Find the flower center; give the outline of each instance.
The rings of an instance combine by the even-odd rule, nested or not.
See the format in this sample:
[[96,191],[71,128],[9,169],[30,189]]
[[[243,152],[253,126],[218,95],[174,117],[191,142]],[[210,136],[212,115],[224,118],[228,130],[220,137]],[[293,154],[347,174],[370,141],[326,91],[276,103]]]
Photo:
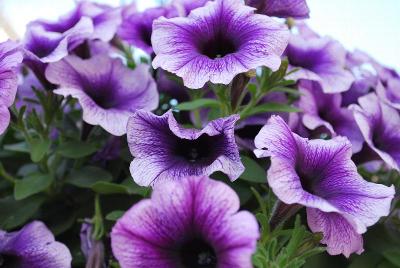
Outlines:
[[303,189],[307,192],[311,194],[315,195],[314,186],[315,181],[316,183],[317,178],[316,176],[312,174],[308,174],[300,165],[296,165],[296,172],[300,179],[301,184]]
[[213,38],[206,40],[200,44],[198,48],[201,54],[205,55],[211,59],[221,58],[229,54],[235,53],[237,51],[237,47],[235,43],[231,39],[227,38],[224,34],[220,33],[217,33]]
[[180,250],[180,258],[181,262],[185,268],[213,268],[217,267],[217,257],[213,248],[207,243],[204,240],[196,238],[187,242],[183,244]]
[[178,139],[177,141],[175,154],[183,158],[192,163],[200,162],[201,161],[203,162],[208,160],[212,162],[217,157],[218,151],[213,144],[218,144],[218,142],[223,142],[223,135],[211,136],[213,137],[203,134],[198,139],[194,140],[182,139]]
[[119,104],[118,100],[115,96],[115,92],[113,92],[111,84],[103,85],[100,83],[93,83],[88,81],[84,81],[83,84],[83,89],[88,96],[99,106],[104,109],[114,108]]
[[0,254],[0,267],[9,268],[15,268],[19,267],[18,259],[17,257],[12,255]]
[[150,29],[144,25],[142,25],[141,27],[140,25],[139,31],[141,39],[145,42],[144,43],[150,46],[152,45],[151,40],[152,31],[151,27]]

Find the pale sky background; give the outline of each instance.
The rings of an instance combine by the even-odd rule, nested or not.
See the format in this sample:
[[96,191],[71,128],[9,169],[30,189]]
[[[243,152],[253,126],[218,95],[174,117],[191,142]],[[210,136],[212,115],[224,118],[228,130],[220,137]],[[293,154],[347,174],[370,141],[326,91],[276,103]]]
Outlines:
[[[322,35],[328,35],[338,40],[348,49],[358,48],[370,54],[383,64],[393,67],[400,71],[400,0],[307,0],[311,11],[311,17],[308,21],[312,28]],[[25,29],[25,25],[30,21],[38,18],[55,19],[64,13],[73,8],[75,0],[0,0],[0,11],[7,19],[15,30],[18,36],[23,36]],[[156,0],[137,0],[138,7],[143,9],[149,6],[155,5]],[[116,6],[122,3],[128,3],[132,0],[98,0],[96,1]],[[8,38],[0,26],[0,41],[4,41]]]

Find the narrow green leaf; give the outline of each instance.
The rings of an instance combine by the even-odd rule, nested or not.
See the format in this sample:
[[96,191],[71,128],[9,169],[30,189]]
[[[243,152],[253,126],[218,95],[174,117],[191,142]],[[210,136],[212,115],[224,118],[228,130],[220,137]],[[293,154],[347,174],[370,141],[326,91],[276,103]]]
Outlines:
[[299,90],[287,87],[277,87],[273,88],[270,92],[282,92],[291,94],[296,96],[300,96],[301,94]]
[[48,152],[50,148],[51,143],[50,140],[34,139],[32,139],[30,144],[31,150],[31,160],[34,162],[38,162],[42,160],[43,158]]
[[256,96],[255,95],[257,92],[257,85],[255,84],[251,84],[253,83],[247,85],[247,87],[248,91],[250,92],[252,96]]
[[193,101],[180,103],[175,108],[181,111],[189,111],[201,108],[215,108],[219,107],[219,102],[215,99],[201,98],[203,99],[198,99]]
[[83,188],[90,188],[96,183],[101,181],[108,182],[112,181],[112,176],[109,172],[98,167],[90,166],[86,166],[82,168],[81,169],[70,172],[66,179],[66,182],[75,186]]
[[245,170],[240,177],[241,179],[252,182],[261,183],[266,183],[266,173],[264,169],[254,160],[246,156],[241,156],[241,161],[245,168]]
[[400,267],[400,248],[394,248],[386,250],[382,253],[385,258],[391,263],[397,267]]
[[76,159],[91,155],[92,154],[97,151],[97,147],[95,144],[86,142],[74,141],[69,141],[71,142],[66,142],[61,144],[58,148],[57,152],[61,155],[68,158]]
[[146,196],[151,190],[151,188],[149,187],[144,187],[140,186],[134,182],[132,178],[129,178],[125,180],[120,184],[126,187],[130,195],[131,194],[135,194],[143,196]]
[[114,211],[113,211],[107,214],[105,218],[110,221],[116,221],[120,218],[122,217],[125,212],[126,211],[116,210]]
[[26,153],[30,153],[30,149],[27,143],[25,142],[21,142],[19,143],[14,144],[10,144],[4,145],[4,147],[3,148],[8,151],[19,152]]
[[271,103],[266,103],[255,107],[250,110],[247,114],[247,116],[255,115],[257,114],[269,112],[297,112],[301,111],[297,108],[290,105],[278,103],[269,102]]
[[44,190],[49,187],[52,181],[52,177],[51,176],[47,174],[36,173],[34,174],[29,175],[21,180],[17,180],[15,184],[14,191],[14,196],[16,200],[21,200],[25,198],[40,192]]
[[119,184],[108,182],[98,181],[100,182],[97,182],[91,187],[93,191],[94,191],[97,193],[106,195],[111,194],[130,194],[128,187]]

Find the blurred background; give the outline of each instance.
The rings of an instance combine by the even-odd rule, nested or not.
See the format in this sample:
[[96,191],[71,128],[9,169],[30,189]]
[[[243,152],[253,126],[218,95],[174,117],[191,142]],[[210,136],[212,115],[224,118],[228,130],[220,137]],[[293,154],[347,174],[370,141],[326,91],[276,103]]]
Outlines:
[[[313,29],[322,35],[329,35],[340,41],[347,49],[353,49],[358,48],[368,53],[383,64],[389,66],[393,67],[400,71],[400,29],[399,25],[400,17],[400,0],[337,0],[333,1],[311,0],[307,1],[311,11],[311,16],[309,23]],[[53,20],[72,9],[76,0],[0,0],[0,42],[9,38],[16,39],[21,38],[24,34],[26,24],[30,21],[39,18],[43,18]],[[139,9],[142,10],[148,7],[156,5],[167,1],[153,0],[136,0]],[[96,0],[96,2],[105,3],[114,6],[131,3],[133,0]]]

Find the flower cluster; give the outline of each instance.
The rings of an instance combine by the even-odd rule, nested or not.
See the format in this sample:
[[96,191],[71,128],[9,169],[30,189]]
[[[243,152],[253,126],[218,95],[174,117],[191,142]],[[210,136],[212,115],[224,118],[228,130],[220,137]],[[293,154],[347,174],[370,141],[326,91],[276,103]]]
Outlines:
[[[173,0],[164,5],[140,11],[135,4],[113,7],[85,1],[78,2],[74,10],[55,21],[36,20],[28,24],[24,40],[0,43],[0,261],[0,267],[64,268],[73,267],[137,267],[232,268],[301,267],[308,258],[325,250],[331,255],[369,254],[370,240],[363,241],[363,235],[370,226],[398,234],[399,199],[395,193],[400,183],[400,75],[361,51],[348,51],[336,40],[318,35],[303,22],[311,13],[305,0]],[[374,249],[374,260],[393,262],[392,252],[385,248],[382,253]],[[299,222],[303,215],[308,227]]]

